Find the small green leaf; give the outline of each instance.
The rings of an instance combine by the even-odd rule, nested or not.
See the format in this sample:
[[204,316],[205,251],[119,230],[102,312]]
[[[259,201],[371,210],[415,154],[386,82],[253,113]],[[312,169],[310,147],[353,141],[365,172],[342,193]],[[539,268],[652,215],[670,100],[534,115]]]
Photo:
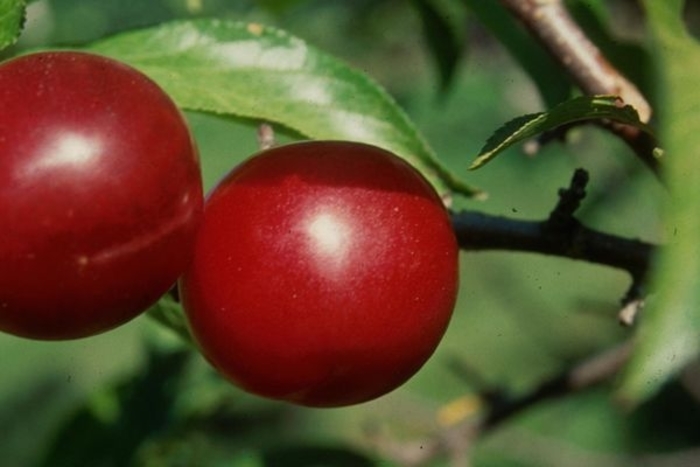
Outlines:
[[459,180],[445,168],[405,114],[385,91],[365,75],[283,31],[253,23],[199,19],[167,23],[151,28],[124,33],[92,44],[89,50],[116,58],[141,70],[157,82],[185,109],[266,121],[280,124],[313,139],[337,139],[366,142],[389,150],[406,159],[420,170],[444,196],[452,189],[471,196],[478,192]]
[[580,96],[564,102],[545,112],[536,113],[518,117],[510,121],[496,131],[488,140],[470,167],[470,170],[479,168],[491,160],[499,153],[519,142],[523,141],[544,132],[553,130],[563,125],[580,121],[606,119],[634,126],[653,135],[652,129],[642,122],[634,108],[628,105],[620,105],[620,99],[614,96]]
[[19,36],[24,24],[25,16],[26,0],[0,0],[0,50],[5,48],[15,43]]
[[669,189],[665,213],[666,230],[671,235],[655,264],[652,284],[655,295],[643,313],[634,353],[621,382],[618,395],[627,405],[636,405],[648,398],[700,353],[700,182],[700,159],[700,133],[698,129],[700,110],[700,88],[697,84],[697,78],[700,74],[700,44],[686,32],[682,19],[683,0],[644,0],[644,4],[650,28],[653,32],[655,55],[657,63],[660,98],[657,114],[661,123],[661,135],[666,152],[664,173]]

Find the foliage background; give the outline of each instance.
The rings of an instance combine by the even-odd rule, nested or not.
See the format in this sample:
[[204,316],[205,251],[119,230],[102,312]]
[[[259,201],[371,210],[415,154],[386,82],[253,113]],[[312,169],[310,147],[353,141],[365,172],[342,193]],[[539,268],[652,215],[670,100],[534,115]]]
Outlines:
[[[178,339],[144,316],[112,332],[79,341],[44,344],[0,334],[0,459],[12,460],[6,465],[83,465],[80,455],[104,458],[88,465],[234,465],[239,466],[312,465],[306,456],[324,456],[320,465],[399,465],[390,455],[397,442],[402,453],[425,446],[448,427],[447,419],[477,416],[477,392],[492,387],[519,395],[581,359],[621,341],[631,333],[615,324],[619,301],[629,282],[624,273],[588,264],[524,254],[491,252],[461,254],[462,287],[453,322],[436,355],[407,385],[381,399],[354,407],[328,410],[300,409],[247,396],[217,378],[199,356],[184,352]],[[422,29],[420,13],[411,2],[362,0],[350,2],[294,1],[155,0],[146,2],[109,0],[43,0],[31,3],[29,21],[21,42],[6,54],[33,47],[51,45],[79,45],[119,31],[176,18],[207,16],[276,25],[343,59],[379,81],[395,97],[449,168],[490,193],[486,202],[456,198],[456,206],[525,219],[544,218],[555,203],[557,189],[566,185],[575,167],[584,167],[592,174],[588,197],[578,215],[588,224],[613,233],[656,242],[666,237],[659,218],[665,195],[657,180],[617,140],[593,128],[576,129],[566,145],[553,142],[533,158],[514,147],[483,171],[465,172],[488,136],[507,119],[545,108],[531,79],[476,20],[453,22],[466,45],[450,86],[443,88]],[[660,394],[629,415],[614,403],[609,386],[537,405],[469,446],[474,466],[605,465],[639,465],[640,456],[654,465],[681,465],[680,453],[700,443],[700,376],[666,384]],[[206,186],[211,188],[226,171],[257,150],[255,128],[245,121],[187,113],[201,151]],[[612,39],[643,55],[649,46],[639,11],[631,1],[597,2],[598,20]],[[640,61],[631,64],[645,90],[655,96],[649,72]],[[438,456],[427,465],[450,465],[447,456]],[[469,367],[468,375],[454,367]]]

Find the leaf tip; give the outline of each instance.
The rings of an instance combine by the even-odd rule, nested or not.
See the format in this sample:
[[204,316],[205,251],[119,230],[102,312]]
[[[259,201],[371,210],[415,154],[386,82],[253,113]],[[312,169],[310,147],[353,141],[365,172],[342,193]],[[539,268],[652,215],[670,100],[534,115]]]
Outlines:
[[471,171],[476,170],[480,168],[488,162],[488,155],[483,153],[478,155],[474,161],[469,165],[468,170]]

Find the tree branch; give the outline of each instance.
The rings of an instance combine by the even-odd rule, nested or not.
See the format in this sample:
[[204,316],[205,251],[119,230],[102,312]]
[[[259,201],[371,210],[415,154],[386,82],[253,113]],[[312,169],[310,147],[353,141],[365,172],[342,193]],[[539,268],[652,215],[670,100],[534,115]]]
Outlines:
[[586,360],[542,383],[532,391],[520,397],[511,399],[505,398],[499,398],[490,404],[488,413],[479,424],[481,432],[492,429],[514,416],[543,401],[558,398],[582,391],[608,381],[617,374],[628,360],[631,354],[632,347],[631,340],[598,354]]
[[643,280],[648,271],[655,245],[638,240],[629,239],[597,231],[587,227],[574,218],[569,225],[554,225],[550,219],[542,221],[523,221],[471,211],[463,211],[452,214],[452,220],[460,248],[471,251],[478,250],[502,250],[530,252],[582,260],[629,271],[634,280]]
[[[561,66],[584,92],[590,95],[609,94],[619,96],[623,101],[636,109],[642,122],[648,123],[652,113],[651,106],[636,86],[609,62],[574,21],[560,0],[501,0],[502,4],[516,17],[520,20],[554,57]],[[646,133],[634,127],[613,122],[603,122],[602,126],[624,140],[641,160],[657,174],[659,169],[659,161],[655,151],[657,147],[656,141]]]
[[609,382],[619,373],[631,356],[632,341],[629,340],[582,361],[546,380],[525,394],[509,397],[506,392],[497,387],[492,387],[485,383],[467,367],[458,362],[452,367],[456,372],[472,385],[475,379],[482,390],[467,402],[471,406],[466,417],[441,423],[443,427],[430,436],[408,442],[402,442],[388,437],[375,429],[367,432],[370,440],[383,456],[391,459],[401,465],[412,466],[422,465],[436,458],[447,456],[453,461],[448,465],[464,466],[470,449],[478,438],[492,431],[511,419],[544,402],[572,395]]
[[[574,173],[567,188],[560,189],[558,202],[547,218],[541,221],[522,221],[476,212],[464,211],[452,214],[452,222],[460,247],[465,250],[505,250],[533,252],[583,260],[626,270],[632,275],[633,282],[623,302],[626,313],[632,321],[641,302],[641,283],[647,275],[655,245],[637,240],[632,240],[596,231],[583,225],[574,216],[586,195],[586,187],[589,179],[587,171],[578,168]],[[479,389],[476,395],[466,397],[456,410],[452,407],[438,415],[439,424],[442,428],[433,436],[409,445],[372,434],[372,440],[385,456],[408,465],[417,465],[439,456],[449,455],[456,465],[462,465],[474,440],[527,410],[543,402],[571,395],[610,381],[623,367],[631,355],[632,340],[623,343],[565,369],[523,394],[511,396],[504,389],[488,384],[462,360],[451,360],[451,365],[454,372]]]
[[452,223],[460,248],[464,250],[502,250],[532,252],[581,260],[625,270],[632,276],[632,283],[623,299],[618,319],[622,325],[631,326],[644,304],[643,284],[648,274],[653,254],[657,246],[640,240],[625,238],[597,231],[585,226],[574,216],[586,194],[586,186],[588,182],[588,173],[582,169],[576,169],[568,188],[559,190],[559,201],[546,220],[538,221],[526,221],[468,211],[452,213]]

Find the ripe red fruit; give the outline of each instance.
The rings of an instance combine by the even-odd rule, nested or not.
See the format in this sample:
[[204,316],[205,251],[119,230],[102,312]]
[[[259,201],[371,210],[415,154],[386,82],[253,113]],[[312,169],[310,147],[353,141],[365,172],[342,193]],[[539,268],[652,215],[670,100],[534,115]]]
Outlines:
[[458,249],[447,212],[435,191],[416,170],[391,153],[369,145],[346,142],[304,142],[263,151],[231,172],[210,195],[196,244],[194,259],[181,280],[181,293],[194,338],[212,365],[241,388],[256,394],[310,406],[342,406],[370,400],[397,388],[416,372],[432,354],[447,327],[456,299]]
[[91,335],[124,323],[148,307],[172,286],[189,261],[196,228],[201,218],[202,193],[198,157],[187,126],[177,107],[156,84],[138,71],[105,57],[75,52],[43,52],[21,57],[0,64],[0,274],[0,330],[22,336],[43,339],[65,339]]

